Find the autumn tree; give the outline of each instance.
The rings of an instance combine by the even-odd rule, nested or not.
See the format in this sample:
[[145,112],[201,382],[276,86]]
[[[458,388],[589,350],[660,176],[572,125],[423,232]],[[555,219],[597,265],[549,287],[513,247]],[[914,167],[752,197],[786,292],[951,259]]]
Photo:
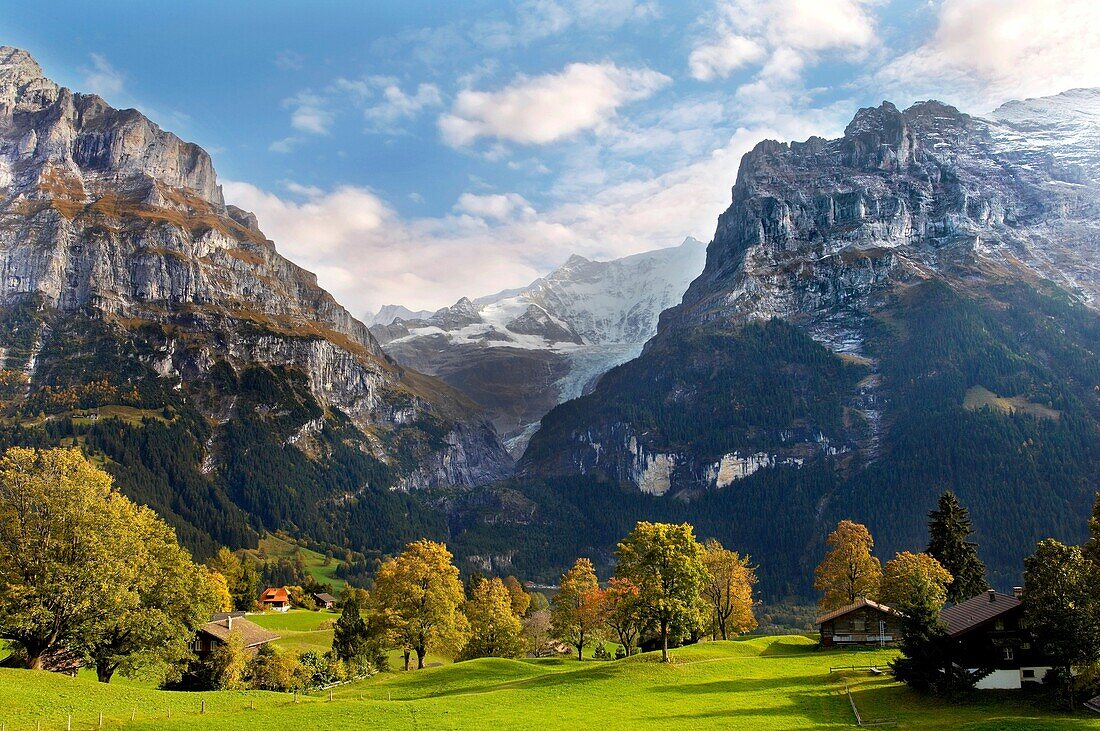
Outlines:
[[523,617],[531,606],[532,596],[527,593],[522,584],[516,577],[511,575],[504,579],[504,584],[508,591],[510,596],[513,613],[518,617]]
[[522,634],[523,626],[514,608],[513,596],[503,581],[498,578],[483,579],[473,588],[473,597],[465,603],[465,612],[469,625],[469,639],[460,656],[463,660],[481,657],[498,657],[513,658],[520,657],[527,651]]
[[929,542],[927,554],[939,562],[953,578],[947,588],[947,600],[957,603],[981,594],[989,588],[985,577],[987,568],[977,555],[977,545],[967,540],[974,530],[967,508],[962,506],[952,491],[946,491],[940,496],[937,509],[929,512]]
[[851,604],[861,597],[874,599],[878,594],[881,577],[881,564],[872,554],[874,543],[870,533],[864,525],[843,519],[827,539],[828,550],[823,560],[815,570],[814,588],[824,593],[818,603],[822,610],[829,611]]
[[1024,560],[1024,616],[1038,649],[1058,662],[1060,679],[1066,687],[1070,708],[1073,704],[1075,682],[1072,669],[1094,664],[1100,660],[1100,599],[1094,565],[1077,546],[1067,546],[1053,539],[1040,541],[1035,553]]
[[603,624],[604,597],[591,562],[588,558],[578,558],[574,564],[562,577],[558,594],[552,599],[551,618],[553,629],[557,637],[575,646],[578,652],[578,660],[583,659],[583,648],[596,638]]
[[127,501],[120,506],[123,519],[135,539],[128,559],[137,566],[134,582],[119,603],[88,632],[70,645],[92,659],[100,682],[109,682],[116,671],[129,676],[153,670],[165,670],[190,658],[190,644],[196,630],[208,620],[224,598],[219,598],[207,570],[193,563],[190,554],[178,544],[174,531],[150,510]]
[[706,601],[713,625],[719,636],[724,640],[755,628],[757,624],[753,611],[752,590],[758,579],[748,557],[741,557],[737,552],[726,549],[716,539],[709,539],[704,545],[705,551],[704,560],[708,576],[703,588],[703,596]]
[[925,553],[900,552],[886,564],[883,571],[879,596],[882,602],[903,612],[908,612],[910,608],[920,604],[926,604],[939,609],[946,603],[948,591],[947,587],[951,584],[952,576],[936,559]]
[[215,597],[215,612],[229,612],[233,610],[233,598],[229,590],[228,583],[224,575],[217,571],[206,569],[207,573],[207,580],[211,587]]
[[638,588],[641,617],[658,630],[662,646],[662,661],[668,662],[669,631],[673,626],[686,628],[701,624],[701,594],[707,579],[707,572],[704,562],[705,549],[695,538],[692,525],[639,522],[631,533],[618,544],[616,555],[618,562],[615,575],[630,581]]
[[250,557],[242,558],[223,546],[214,556],[207,560],[206,565],[210,570],[218,572],[224,576],[233,601],[234,608],[241,611],[248,611],[254,608],[261,589],[261,576],[255,561]]
[[633,655],[638,639],[644,628],[644,620],[642,616],[639,589],[630,580],[614,576],[605,591],[605,619],[607,627],[616,635],[627,656]]
[[453,564],[452,555],[444,544],[422,539],[407,545],[404,552],[383,562],[376,573],[374,599],[377,606],[384,612],[405,652],[405,670],[409,669],[409,651],[417,653],[417,668],[422,670],[428,650],[453,649],[464,645],[465,619],[459,610],[466,599],[458,570]]
[[248,667],[251,659],[245,643],[241,634],[238,630],[233,630],[223,643],[219,643],[211,652],[207,662],[207,670],[210,676],[210,686],[216,690],[237,690],[246,688]]

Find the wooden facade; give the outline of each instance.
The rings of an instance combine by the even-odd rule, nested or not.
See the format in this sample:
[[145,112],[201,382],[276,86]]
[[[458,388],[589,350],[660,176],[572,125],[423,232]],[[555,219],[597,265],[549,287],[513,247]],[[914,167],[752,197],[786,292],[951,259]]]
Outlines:
[[891,607],[869,600],[861,598],[852,604],[817,618],[820,634],[820,642],[823,647],[866,646],[890,646],[895,644],[901,633],[901,613]]

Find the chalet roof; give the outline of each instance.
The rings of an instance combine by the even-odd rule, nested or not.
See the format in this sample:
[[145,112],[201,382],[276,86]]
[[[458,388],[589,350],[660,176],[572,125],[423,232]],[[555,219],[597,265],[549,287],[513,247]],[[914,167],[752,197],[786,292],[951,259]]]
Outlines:
[[961,635],[1020,606],[1022,601],[1014,596],[989,590],[990,591],[944,609],[940,612],[940,617],[946,626],[948,635],[953,638]]
[[280,635],[269,631],[243,618],[233,617],[209,622],[201,627],[200,630],[225,643],[233,632],[239,633],[246,647],[255,647],[279,639]]
[[891,614],[899,617],[902,616],[901,612],[887,605],[876,602],[872,600],[861,597],[851,604],[840,608],[816,618],[815,623],[819,625],[825,622],[845,615],[862,608],[869,607],[884,613]]
[[325,602],[330,602],[334,603],[338,601],[337,597],[336,597],[328,593],[323,592],[314,594],[314,596],[318,601]]
[[289,596],[287,590],[282,587],[269,587],[264,590],[260,597],[260,602],[280,602],[289,603]]

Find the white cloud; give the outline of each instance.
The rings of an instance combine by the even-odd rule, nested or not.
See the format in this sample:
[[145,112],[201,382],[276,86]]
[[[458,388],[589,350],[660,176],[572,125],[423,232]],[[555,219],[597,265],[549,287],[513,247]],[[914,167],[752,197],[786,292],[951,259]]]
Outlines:
[[889,92],[908,95],[909,99],[939,97],[981,113],[1011,98],[1048,95],[1075,87],[1100,85],[1100,3],[1095,0],[945,0],[936,7],[937,21],[933,35],[923,44],[886,65],[873,79]]
[[691,75],[698,80],[709,81],[719,78],[726,78],[734,71],[744,66],[762,61],[767,56],[764,48],[751,39],[731,32],[720,36],[712,41],[698,46],[691,52],[689,59]]
[[112,66],[103,55],[93,52],[90,56],[92,63],[92,67],[82,69],[83,77],[83,89],[104,97],[118,97],[124,93],[125,79],[124,75]]
[[465,192],[459,199],[455,206],[455,211],[479,218],[503,221],[515,216],[526,218],[535,214],[535,210],[523,196],[514,193],[479,195]]
[[780,64],[787,70],[797,69],[814,60],[819,53],[831,51],[843,52],[858,58],[875,44],[875,20],[868,10],[878,0],[719,0],[715,10],[700,21],[702,26],[713,29],[695,45],[688,59],[691,75],[698,80],[707,81],[728,77],[735,71],[747,66],[764,63],[765,67]]
[[317,273],[320,282],[354,313],[364,316],[386,303],[400,303],[415,309],[433,309],[452,303],[462,296],[476,296],[526,284],[564,262],[571,253],[606,259],[679,243],[689,234],[706,241],[712,235],[717,217],[729,204],[729,190],[735,178],[741,155],[763,138],[791,139],[839,132],[845,120],[832,109],[773,117],[770,124],[739,129],[716,147],[662,173],[645,172],[608,184],[607,178],[580,180],[587,172],[602,170],[580,161],[578,170],[567,172],[568,183],[560,182],[561,202],[539,210],[518,193],[462,194],[449,216],[404,218],[372,190],[347,186],[326,190],[287,184],[288,196],[276,195],[245,183],[225,181],[226,200],[256,213],[262,228],[284,255]]
[[398,122],[416,117],[424,109],[443,105],[442,96],[437,86],[429,83],[422,83],[417,86],[415,93],[407,94],[396,83],[386,84],[382,92],[382,102],[368,107],[363,112],[368,124],[368,129],[380,131],[395,131]]
[[320,95],[309,92],[303,92],[284,101],[284,106],[291,108],[291,126],[299,131],[315,135],[327,135],[334,120],[334,113],[327,106],[327,100]]
[[467,90],[460,92],[450,112],[439,119],[439,127],[445,141],[452,146],[468,145],[480,137],[492,137],[528,144],[542,144],[569,137],[583,130],[598,128],[614,116],[622,105],[648,97],[671,81],[667,76],[653,70],[622,68],[610,62],[597,64],[573,63],[558,73],[533,77],[519,76],[511,85],[494,92]]

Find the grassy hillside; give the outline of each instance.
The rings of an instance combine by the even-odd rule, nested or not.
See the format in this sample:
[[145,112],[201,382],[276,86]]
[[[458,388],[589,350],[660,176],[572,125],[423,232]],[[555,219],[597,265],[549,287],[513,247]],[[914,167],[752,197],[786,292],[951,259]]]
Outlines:
[[[67,714],[73,713],[73,729],[95,728],[102,710],[106,728],[207,729],[241,729],[260,723],[282,729],[398,729],[531,728],[584,728],[596,725],[606,729],[670,728],[837,729],[855,726],[843,686],[850,683],[856,703],[867,720],[896,718],[900,729],[967,729],[971,731],[1014,729],[1100,729],[1100,717],[1094,715],[1058,716],[1014,693],[982,694],[970,702],[949,706],[918,697],[886,677],[863,672],[829,673],[830,666],[884,664],[893,651],[818,651],[807,638],[786,636],[704,644],[675,651],[673,665],[661,665],[652,654],[617,662],[486,659],[409,673],[390,673],[335,690],[332,703],[325,694],[302,697],[297,705],[292,696],[262,692],[172,693],[22,671],[0,670],[0,721],[9,729],[33,728],[41,720],[43,729],[64,728]],[[207,705],[205,716],[198,713],[203,700]]]
[[343,579],[336,577],[335,573],[341,562],[334,558],[325,566],[325,556],[318,552],[300,546],[281,537],[271,534],[267,534],[259,540],[257,555],[262,555],[266,558],[284,558],[293,560],[296,555],[301,555],[306,573],[320,583],[330,585],[332,594],[337,595],[344,589],[346,583]]

